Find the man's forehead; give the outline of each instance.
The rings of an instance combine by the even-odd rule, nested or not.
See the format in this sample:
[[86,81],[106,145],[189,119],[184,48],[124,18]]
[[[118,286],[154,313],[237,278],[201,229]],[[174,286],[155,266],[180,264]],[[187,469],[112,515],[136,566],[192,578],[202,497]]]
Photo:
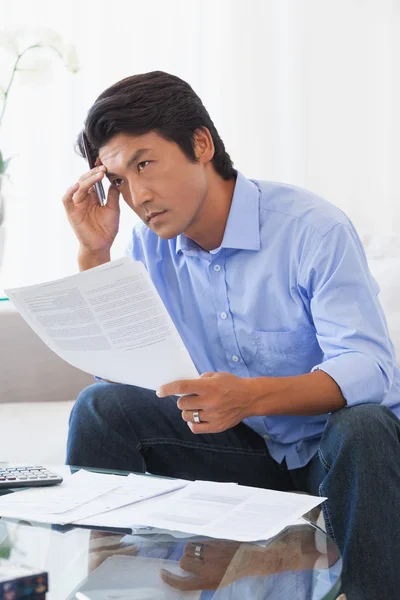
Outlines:
[[119,134],[115,136],[99,149],[99,156],[102,162],[105,160],[112,160],[116,158],[124,160],[127,155],[130,155],[137,150],[145,145],[146,147],[150,149],[152,145],[149,139],[144,139],[148,136],[136,136],[125,134]]

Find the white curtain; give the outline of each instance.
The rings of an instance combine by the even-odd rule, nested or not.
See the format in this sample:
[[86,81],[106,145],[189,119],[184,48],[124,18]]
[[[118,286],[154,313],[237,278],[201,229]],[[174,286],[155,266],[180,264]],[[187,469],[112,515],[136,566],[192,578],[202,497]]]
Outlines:
[[[399,233],[400,227],[400,196],[397,177],[400,161],[400,0],[183,0],[77,0],[73,1],[35,0],[0,0],[0,29],[39,25],[54,28],[68,41],[76,44],[82,70],[74,76],[57,64],[52,81],[39,87],[14,86],[0,140],[0,149],[7,155],[16,155],[9,168],[13,183],[7,190],[8,208],[5,260],[0,273],[0,287],[26,285],[76,273],[77,243],[65,217],[61,199],[64,192],[86,168],[82,159],[74,155],[72,146],[89,107],[103,89],[130,74],[158,69],[177,74],[189,82],[204,101],[238,169],[248,177],[284,181],[310,189],[344,209],[361,232]],[[123,205],[121,228],[113,249],[114,258],[122,254],[136,217]]]

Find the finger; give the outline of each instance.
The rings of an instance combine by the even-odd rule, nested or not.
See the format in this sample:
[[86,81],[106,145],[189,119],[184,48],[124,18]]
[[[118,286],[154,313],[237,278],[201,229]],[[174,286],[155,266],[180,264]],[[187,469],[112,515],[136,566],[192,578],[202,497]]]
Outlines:
[[73,202],[72,198],[74,193],[79,189],[79,183],[75,183],[73,186],[69,187],[64,195],[62,200],[65,206]]
[[196,548],[201,547],[201,554],[203,559],[207,549],[207,547],[212,545],[208,540],[206,544],[202,542],[191,542],[187,543],[184,549],[184,556],[187,556],[192,558],[196,558],[195,554]]
[[83,181],[79,182],[79,188],[73,195],[73,200],[76,205],[86,200],[90,189],[95,183],[100,181],[104,176],[104,172],[99,172],[92,175]]
[[119,211],[119,207],[120,193],[119,189],[115,186],[114,185],[110,185],[107,195],[107,207]]
[[199,583],[199,579],[197,576],[191,577],[183,577],[172,573],[164,569],[161,569],[160,574],[161,577],[164,582],[173,587],[182,591],[194,591],[200,589]]
[[[188,411],[184,410],[183,412],[182,410],[182,419],[187,422],[195,422],[194,419],[194,412],[192,411]],[[199,417],[201,422],[209,422],[203,410],[199,410]]]
[[192,557],[188,556],[182,556],[179,562],[180,568],[187,572],[191,574],[200,575],[201,570],[204,568],[204,560],[202,559]]
[[192,432],[192,433],[196,434],[219,433],[223,432],[230,428],[223,425],[216,424],[211,422],[203,422],[199,424],[191,422],[187,422],[188,425]]
[[190,394],[198,394],[207,389],[207,381],[199,379],[187,380],[180,380],[162,386],[156,391],[157,397],[164,397],[173,395]]
[[79,182],[83,182],[85,181],[90,177],[100,172],[105,173],[106,169],[105,169],[104,165],[100,165],[86,172],[79,178]]
[[178,399],[177,405],[180,410],[191,411],[199,410],[200,409],[204,409],[208,407],[212,401],[212,398],[208,398],[204,395],[186,395]]

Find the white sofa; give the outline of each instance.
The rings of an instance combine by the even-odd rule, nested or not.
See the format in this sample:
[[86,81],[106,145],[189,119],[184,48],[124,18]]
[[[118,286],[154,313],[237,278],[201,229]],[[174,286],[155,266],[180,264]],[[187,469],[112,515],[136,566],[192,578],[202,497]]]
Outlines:
[[49,349],[25,322],[10,302],[4,301],[0,304],[0,403],[23,402],[46,402],[63,401],[75,399],[81,389],[94,382],[93,377],[73,367],[61,359]]

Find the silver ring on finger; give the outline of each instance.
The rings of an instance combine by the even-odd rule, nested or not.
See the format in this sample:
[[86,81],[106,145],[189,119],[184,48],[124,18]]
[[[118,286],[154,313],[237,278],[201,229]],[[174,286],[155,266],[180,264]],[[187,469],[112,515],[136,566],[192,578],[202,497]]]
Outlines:
[[195,546],[194,553],[195,558],[199,560],[202,560],[202,555],[203,545],[199,544]]
[[193,422],[197,424],[201,423],[201,420],[199,415],[199,411],[197,410],[198,411],[193,411]]

